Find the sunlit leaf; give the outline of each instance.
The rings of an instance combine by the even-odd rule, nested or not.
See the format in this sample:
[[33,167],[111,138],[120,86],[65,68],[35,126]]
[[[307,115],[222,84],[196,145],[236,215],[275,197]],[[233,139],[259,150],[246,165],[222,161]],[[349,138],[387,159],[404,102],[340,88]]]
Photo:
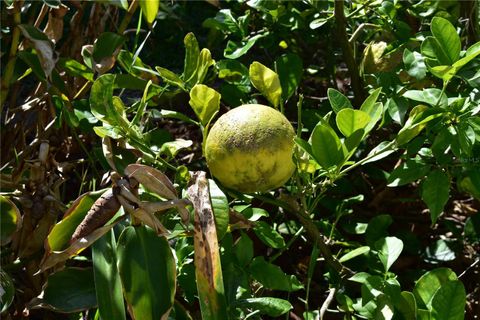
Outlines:
[[140,0],[139,3],[142,10],[143,15],[146,21],[150,24],[154,21],[157,15],[160,3],[160,0]]
[[349,108],[352,109],[353,107],[351,103],[347,97],[337,90],[330,87],[327,91],[327,95],[331,106],[333,111],[336,113],[345,108]]
[[255,61],[250,65],[249,72],[250,80],[255,88],[261,92],[263,96],[265,96],[272,105],[277,108],[280,105],[282,93],[282,88],[280,84],[280,80],[278,75],[272,70],[260,63]]
[[190,92],[190,99],[189,103],[192,108],[199,119],[203,126],[206,126],[210,121],[214,115],[214,114],[218,112],[220,107],[220,94],[215,90],[205,85],[197,84],[192,89]]

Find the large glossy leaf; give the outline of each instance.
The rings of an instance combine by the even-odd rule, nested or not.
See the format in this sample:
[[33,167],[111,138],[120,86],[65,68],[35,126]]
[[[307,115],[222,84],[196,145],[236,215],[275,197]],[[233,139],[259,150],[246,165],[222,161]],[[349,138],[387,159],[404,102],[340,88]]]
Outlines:
[[427,123],[443,115],[443,113],[433,109],[429,108],[424,105],[418,105],[411,110],[408,118],[403,128],[399,131],[395,140],[396,145],[399,146],[406,144],[414,138],[426,127]]
[[442,55],[446,56],[449,59],[446,61],[442,61],[443,64],[451,65],[458,60],[460,54],[461,46],[460,38],[457,33],[453,25],[447,20],[443,18],[437,16],[432,19],[431,24],[431,31],[433,35],[438,42],[442,51]]
[[80,269],[82,268],[66,268],[49,276],[43,294],[42,303],[55,310],[62,312],[76,312],[93,308],[97,305],[93,272],[92,268]]
[[371,120],[370,116],[365,112],[357,110],[347,108],[341,110],[337,113],[336,120],[337,126],[341,133],[347,138],[355,132],[359,130],[364,130]]
[[284,273],[280,267],[273,264],[269,263],[265,260],[263,256],[258,257],[254,258],[249,267],[249,271],[252,277],[256,279],[259,282],[265,287],[269,289],[276,290],[288,291],[289,292],[299,290],[303,288],[303,286],[294,276],[290,276]]
[[340,262],[342,263],[352,259],[358,256],[364,255],[366,253],[370,252],[370,247],[368,246],[364,246],[357,248],[347,253],[340,258],[339,261]]
[[1,239],[0,243],[2,246],[10,242],[13,234],[21,227],[22,221],[19,209],[17,207],[13,202],[4,196],[0,195],[0,239]]
[[216,320],[227,319],[227,313],[219,248],[213,210],[211,202],[208,182],[205,172],[198,171],[194,173],[191,179],[191,184],[187,191],[189,199],[192,201],[195,213],[194,219],[194,241],[195,253],[194,260],[198,294],[202,318],[208,320]]
[[262,242],[271,247],[277,249],[285,247],[285,242],[283,238],[280,233],[279,233],[274,229],[267,223],[262,221],[259,221],[255,224],[254,231],[257,236]]
[[400,300],[395,304],[396,308],[398,308],[405,320],[416,320],[417,318],[417,307],[415,297],[413,293],[406,291],[402,291]]
[[92,245],[92,257],[94,272],[94,277],[96,292],[96,296],[98,303],[98,309],[101,319],[116,319],[121,320],[126,318],[122,287],[117,268],[116,247],[116,243],[113,230],[110,231]]
[[221,95],[215,90],[205,85],[201,84],[196,84],[190,92],[190,99],[189,103],[192,108],[199,119],[203,126],[207,125],[215,114],[219,111],[220,105],[220,101]]
[[255,310],[258,310],[260,314],[265,314],[272,317],[278,317],[286,313],[294,307],[287,301],[282,299],[270,297],[262,297],[260,298],[253,298],[237,300],[233,306],[239,308],[247,308]]
[[[124,115],[119,115],[117,111],[114,106],[113,97],[113,93],[115,82],[115,75],[111,74],[108,74],[98,77],[92,86],[90,96],[90,103],[92,114],[99,120],[107,123],[113,126],[119,125],[118,118]],[[119,103],[117,100],[117,104]]]
[[298,55],[294,54],[286,54],[281,56],[277,59],[275,63],[282,89],[282,97],[284,101],[288,100],[292,95],[295,91],[300,83],[303,73],[303,61]]
[[255,61],[250,65],[249,72],[250,80],[255,88],[261,92],[268,100],[273,106],[277,108],[280,104],[282,95],[282,88],[280,82],[279,76],[272,70],[260,63]]
[[462,282],[458,280],[454,280],[443,284],[436,292],[433,298],[431,306],[432,318],[436,320],[460,320],[464,319],[466,300],[466,294],[464,286]]
[[448,282],[457,280],[457,276],[451,269],[447,268],[438,268],[425,273],[416,283],[413,292],[418,303],[420,303],[424,306],[430,308],[433,298],[438,289],[443,285]]
[[144,226],[128,226],[122,233],[118,242],[117,249],[118,269],[129,311],[133,319],[138,320],[150,320],[167,319],[174,302],[174,298],[176,289],[176,272],[175,261],[166,237],[159,236],[151,229]]
[[447,174],[440,170],[435,170],[429,174],[426,179],[422,185],[422,199],[427,205],[429,209],[432,222],[433,225],[441,213],[444,207],[447,202],[449,197],[450,187],[450,180]]
[[154,21],[157,15],[159,7],[160,1],[161,0],[140,0],[139,3],[142,10],[143,15],[146,21],[150,24]]
[[415,51],[411,51],[406,47],[403,54],[403,62],[405,66],[405,69],[409,75],[419,80],[425,78],[427,69],[424,61],[424,57],[419,53]]
[[436,106],[445,107],[448,105],[448,100],[446,94],[439,89],[435,88],[428,88],[421,90],[411,90],[407,91],[402,95],[406,98],[419,102],[428,104],[432,106]]
[[328,98],[332,108],[335,113],[337,113],[341,110],[345,108],[347,108],[352,109],[353,107],[351,103],[347,97],[337,90],[330,87],[327,91]]
[[391,265],[395,262],[400,255],[403,249],[403,241],[395,237],[387,237],[376,241],[375,246],[378,252],[378,256],[383,265],[386,273],[390,269]]
[[326,124],[317,124],[312,133],[311,138],[312,152],[316,160],[322,168],[326,170],[334,166],[339,165],[343,162],[344,158],[344,154],[340,140],[335,132],[331,127]]
[[168,69],[157,66],[155,68],[165,82],[172,85],[176,86],[185,91],[186,91],[185,84],[183,80],[176,74]]

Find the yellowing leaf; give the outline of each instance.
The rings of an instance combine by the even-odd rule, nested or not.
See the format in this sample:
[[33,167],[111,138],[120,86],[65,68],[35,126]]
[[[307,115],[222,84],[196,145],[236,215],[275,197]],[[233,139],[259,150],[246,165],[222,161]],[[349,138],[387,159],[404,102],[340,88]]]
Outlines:
[[281,94],[282,96],[282,90],[279,78],[277,74],[272,70],[260,63],[255,61],[250,65],[249,72],[250,80],[255,88],[261,92],[263,96],[265,96],[273,106],[277,108],[280,104]]

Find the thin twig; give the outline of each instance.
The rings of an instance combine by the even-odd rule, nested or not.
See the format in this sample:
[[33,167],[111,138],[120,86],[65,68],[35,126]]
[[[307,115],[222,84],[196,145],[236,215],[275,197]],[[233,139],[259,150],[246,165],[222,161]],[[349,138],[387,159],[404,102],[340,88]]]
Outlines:
[[334,297],[337,290],[337,288],[331,288],[327,297],[322,305],[320,309],[320,320],[324,320],[324,316],[329,306],[333,300]]
[[344,0],[336,0],[334,8],[334,14],[336,23],[338,39],[342,48],[343,56],[349,72],[351,79],[351,83],[352,89],[354,93],[354,103],[360,106],[364,98],[363,85],[362,80],[359,73],[359,69],[356,61],[354,57],[353,50],[349,42],[347,32],[347,24],[344,11]]

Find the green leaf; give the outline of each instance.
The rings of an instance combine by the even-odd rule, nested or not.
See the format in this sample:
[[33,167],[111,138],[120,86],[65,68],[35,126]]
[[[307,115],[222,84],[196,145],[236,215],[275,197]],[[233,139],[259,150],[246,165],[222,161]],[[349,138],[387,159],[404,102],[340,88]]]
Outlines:
[[205,48],[203,48],[200,52],[199,62],[197,72],[197,78],[196,83],[202,83],[204,80],[207,74],[209,67],[215,64],[215,61],[212,59],[210,50]]
[[402,96],[406,98],[433,106],[437,106],[444,108],[448,105],[448,99],[445,93],[442,92],[442,90],[435,88],[429,88],[421,90],[412,90],[406,91]]
[[393,97],[388,99],[385,106],[389,114],[392,119],[393,120],[399,124],[404,124],[405,118],[405,116],[409,107],[409,106],[406,99],[402,97]]
[[339,261],[340,262],[342,263],[352,259],[358,256],[364,255],[366,253],[370,252],[370,247],[368,246],[364,246],[357,248],[347,253],[340,258]]
[[216,227],[217,231],[217,235],[218,239],[222,239],[226,233],[228,229],[229,219],[229,205],[228,200],[226,196],[223,192],[217,185],[214,180],[210,179],[208,181],[209,185],[210,197],[211,202],[214,213]]
[[4,245],[10,242],[13,235],[16,231],[20,229],[22,221],[19,209],[17,207],[12,201],[0,194],[0,245]]
[[92,268],[87,268],[85,269],[69,267],[64,269],[49,276],[43,293],[43,303],[57,311],[71,313],[90,309],[96,307],[97,303],[95,292],[95,288],[94,277]]
[[261,94],[266,97],[271,104],[277,109],[281,102],[282,88],[280,84],[279,76],[272,70],[260,63],[255,61],[250,66],[249,70],[249,74],[250,80],[255,88],[260,91]]
[[215,17],[206,19],[203,23],[203,27],[210,28],[214,28],[221,31],[225,33],[229,33],[240,34],[240,30],[239,25],[237,21],[233,15],[230,9],[222,9],[217,12]]
[[379,96],[382,90],[382,88],[377,88],[368,96],[362,104],[360,108],[360,110],[366,112],[372,119],[373,120],[378,118],[377,113],[378,115],[378,108],[376,105]]
[[403,249],[403,241],[395,237],[387,237],[377,241],[375,244],[375,247],[378,251],[378,256],[383,265],[386,273],[387,272],[400,255]]
[[250,82],[248,78],[248,69],[245,65],[238,61],[234,60],[225,59],[217,62],[216,67],[218,70],[218,77],[232,84],[239,84],[250,85]]
[[387,231],[388,227],[393,223],[393,219],[390,215],[382,214],[383,215],[378,215],[371,219],[368,224],[367,229],[365,232],[367,244],[371,247],[373,247],[376,241],[384,237],[388,234]]
[[[366,125],[365,130],[365,134],[366,134],[372,130],[375,126],[378,121],[382,118],[383,112],[383,104],[379,102],[374,102],[373,105],[368,103],[366,103],[373,95],[373,98],[376,94],[377,93],[373,92],[370,97],[368,97],[362,105],[360,109],[362,111],[367,113],[370,117],[370,122]],[[375,91],[378,91],[378,94],[380,93],[381,88],[380,88]],[[378,99],[378,95],[377,96]]]
[[140,0],[139,3],[144,17],[146,21],[150,24],[154,21],[157,15],[159,7],[160,1],[161,0]]
[[415,51],[413,52],[406,48],[403,54],[403,62],[405,66],[405,69],[409,75],[417,79],[417,80],[421,80],[425,78],[426,74],[427,68],[424,61],[424,57],[419,53]]
[[254,258],[250,265],[249,270],[251,276],[259,282],[265,287],[269,289],[276,290],[288,291],[289,292],[299,290],[303,288],[302,284],[293,276],[289,276],[284,273],[279,266],[266,262],[263,256],[259,256]]
[[15,294],[15,289],[12,278],[11,278],[9,274],[7,273],[2,269],[0,269],[0,288],[3,290],[0,290],[0,313],[3,314],[9,307],[13,301]]
[[402,291],[401,294],[401,298],[399,302],[394,305],[397,307],[405,320],[416,320],[417,318],[417,307],[415,297],[413,293],[406,291]]
[[49,234],[46,241],[47,251],[60,251],[66,248],[72,235],[77,227],[84,218],[94,203],[105,191],[105,189],[94,192],[88,192],[82,195],[74,201],[65,213],[61,221],[56,224],[52,229]]
[[267,223],[262,221],[259,221],[255,224],[254,231],[258,238],[265,244],[273,248],[278,249],[285,247],[285,242],[282,236],[274,229]]
[[252,37],[248,38],[248,40],[246,41],[242,41],[241,43],[237,43],[230,40],[227,43],[224,53],[225,58],[232,59],[236,59],[242,56],[248,52],[258,40],[268,35],[268,33],[263,33],[265,34],[258,34]]
[[436,320],[460,320],[464,319],[466,300],[466,294],[464,286],[462,282],[458,280],[451,281],[444,284],[437,290],[433,298],[431,306],[432,318]]
[[196,77],[199,60],[200,52],[198,43],[196,38],[194,34],[191,32],[186,35],[184,39],[185,50],[185,58],[183,76],[184,81],[192,85],[196,83]]
[[207,125],[215,114],[219,111],[220,105],[220,100],[221,96],[218,92],[211,88],[205,85],[201,84],[196,84],[190,92],[190,99],[189,103],[192,108],[199,119],[203,126]]
[[461,48],[461,43],[460,38],[457,33],[455,27],[447,20],[443,18],[437,16],[432,19],[431,24],[431,31],[433,35],[438,42],[442,50],[442,54],[448,58],[448,61],[442,61],[442,64],[446,64],[451,65],[458,60],[460,54]]
[[317,124],[313,131],[311,136],[311,140],[312,150],[314,157],[321,167],[326,170],[334,166],[338,166],[342,163],[344,159],[344,155],[341,142],[334,130],[326,124]]
[[92,257],[94,272],[94,277],[99,314],[102,319],[126,319],[125,309],[121,282],[117,270],[116,243],[113,230],[112,230],[96,241],[92,246]]
[[327,95],[333,111],[336,113],[345,108],[353,109],[353,107],[351,103],[347,97],[337,90],[332,88],[328,88],[327,93]]
[[73,59],[65,58],[60,58],[58,62],[57,63],[57,67],[58,67],[66,71],[66,73],[72,76],[81,77],[85,79],[93,82],[94,78],[92,70],[91,70],[81,63]]
[[98,37],[94,44],[93,49],[92,55],[94,60],[99,63],[104,58],[113,56],[115,52],[118,48],[122,46],[125,41],[124,37],[112,32],[104,32]]
[[469,217],[468,217],[465,223],[464,228],[464,234],[466,239],[469,243],[474,244],[480,242],[480,214],[475,214]]
[[303,73],[303,61],[298,55],[294,54],[286,54],[279,57],[275,62],[276,68],[280,81],[282,89],[282,97],[285,102],[290,98],[297,88],[301,80]]
[[248,265],[252,259],[254,254],[253,250],[253,242],[247,234],[243,232],[241,232],[241,236],[235,244],[233,248],[233,251],[236,258],[240,266],[244,267]]
[[393,170],[389,176],[387,182],[389,187],[396,187],[408,184],[413,182],[421,178],[425,177],[430,170],[430,166],[417,159],[409,159]]
[[408,118],[403,128],[399,131],[395,140],[397,147],[407,143],[417,136],[422,130],[426,127],[427,123],[443,115],[443,112],[430,108],[424,105],[418,105],[411,110]]
[[260,298],[251,298],[238,300],[234,302],[233,307],[240,308],[247,308],[258,311],[261,314],[265,314],[272,317],[278,317],[286,313],[294,307],[287,301],[282,299],[270,297],[262,297]]
[[150,228],[143,226],[128,226],[122,233],[119,239],[117,247],[118,269],[122,283],[125,297],[129,307],[132,318],[146,320],[160,319],[167,318],[168,314],[173,306],[176,287],[176,272],[175,261],[167,240],[164,236],[159,236]]
[[167,69],[160,67],[155,67],[155,68],[165,82],[167,83],[178,87],[184,91],[186,91],[184,82],[178,75],[171,71]]
[[116,76],[112,74],[105,74],[96,79],[96,80],[92,86],[90,96],[90,103],[92,114],[99,120],[114,126],[120,126],[125,127],[128,120],[126,120],[123,104],[119,98],[114,99],[113,94],[115,79]]
[[365,112],[357,110],[347,108],[342,110],[337,113],[336,120],[337,126],[341,133],[347,138],[355,132],[359,130],[364,130],[371,120],[370,116]]
[[434,296],[438,289],[443,285],[448,282],[457,280],[457,276],[451,269],[447,268],[438,268],[425,273],[416,283],[413,292],[418,303],[422,303],[426,307],[430,308]]
[[439,239],[433,243],[428,246],[425,251],[425,255],[424,260],[429,263],[433,264],[437,264],[441,262],[452,261],[456,259],[456,254],[452,247],[454,244],[451,240]]
[[434,170],[428,175],[426,179],[422,185],[422,199],[427,205],[430,211],[431,220],[434,225],[438,217],[442,212],[444,207],[447,202],[449,197],[450,185],[450,180],[447,174],[440,170]]

